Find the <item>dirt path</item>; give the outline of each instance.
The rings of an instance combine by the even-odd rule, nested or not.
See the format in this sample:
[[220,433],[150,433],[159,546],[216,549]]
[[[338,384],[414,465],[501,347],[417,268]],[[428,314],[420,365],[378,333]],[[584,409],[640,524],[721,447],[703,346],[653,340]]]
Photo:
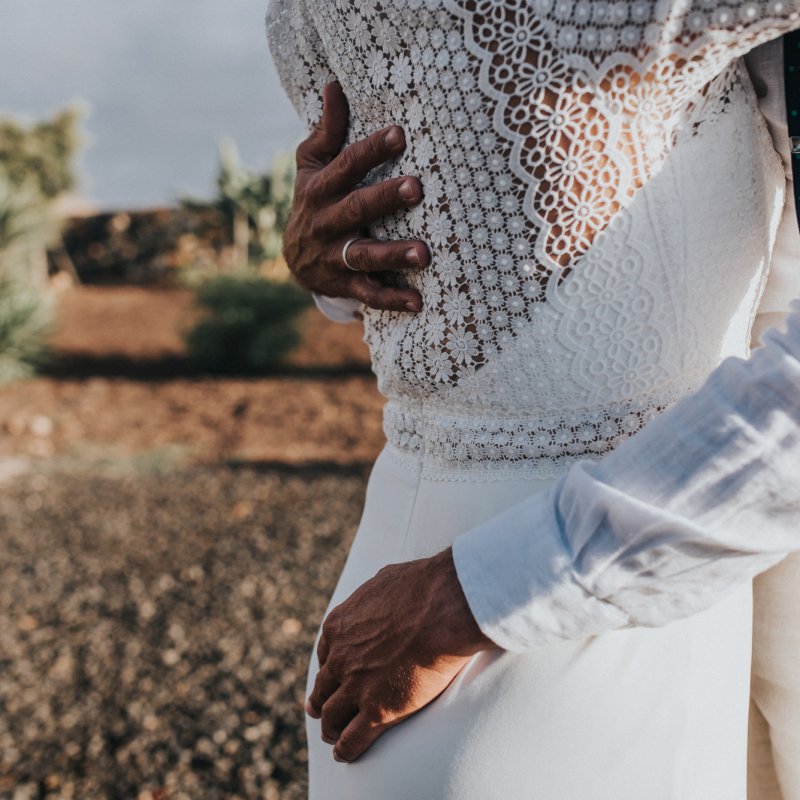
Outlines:
[[[102,287],[86,286],[68,290],[59,298],[55,333],[52,339],[53,346],[58,354],[69,357],[121,358],[137,361],[180,357],[183,353],[182,334],[196,317],[192,292],[187,290],[115,286]],[[289,359],[288,364],[306,367],[369,367],[368,351],[362,340],[362,327],[356,323],[343,325],[330,322],[315,309],[310,309],[304,316],[302,323],[304,335],[302,343]]]
[[[135,459],[149,455],[176,463],[256,462],[362,464],[373,461],[383,443],[380,398],[368,366],[360,325],[335,325],[313,309],[305,317],[303,343],[290,360],[294,373],[256,379],[169,378],[139,380],[122,377],[38,378],[0,388],[0,459],[66,459],[93,463]],[[106,368],[113,357],[121,373],[183,356],[180,330],[192,318],[191,295],[184,291],[88,287],[66,293],[60,302],[58,331],[53,338],[53,347],[60,356],[77,360],[91,373],[92,362]],[[321,368],[325,376],[312,377]]]

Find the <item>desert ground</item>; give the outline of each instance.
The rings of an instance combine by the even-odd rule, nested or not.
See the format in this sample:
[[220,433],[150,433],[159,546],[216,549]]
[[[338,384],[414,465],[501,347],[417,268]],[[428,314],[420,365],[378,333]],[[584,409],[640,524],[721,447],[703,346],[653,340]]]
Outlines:
[[52,345],[54,359],[46,373],[0,389],[0,799],[59,798],[138,800],[292,799],[306,797],[306,751],[302,706],[307,656],[358,520],[370,465],[382,446],[380,402],[358,324],[336,326],[311,309],[303,321],[304,341],[286,364],[269,377],[224,379],[194,374],[183,355],[181,334],[194,315],[189,291],[130,287],[73,287],[61,295]]

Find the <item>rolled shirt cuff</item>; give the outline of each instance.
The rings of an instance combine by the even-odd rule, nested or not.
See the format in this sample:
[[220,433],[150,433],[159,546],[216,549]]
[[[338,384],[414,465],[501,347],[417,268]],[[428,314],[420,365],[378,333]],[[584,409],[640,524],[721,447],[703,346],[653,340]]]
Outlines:
[[361,308],[361,302],[354,298],[334,298],[314,293],[313,298],[317,307],[326,317],[335,322],[344,323],[358,321],[355,315]]
[[456,572],[470,608],[482,632],[502,648],[514,652],[525,652],[555,641],[584,638],[588,635],[627,626],[630,620],[622,610],[586,591],[577,580],[573,571],[574,557],[562,533],[556,511],[555,499],[558,486],[550,490],[536,494],[456,538],[452,547]]

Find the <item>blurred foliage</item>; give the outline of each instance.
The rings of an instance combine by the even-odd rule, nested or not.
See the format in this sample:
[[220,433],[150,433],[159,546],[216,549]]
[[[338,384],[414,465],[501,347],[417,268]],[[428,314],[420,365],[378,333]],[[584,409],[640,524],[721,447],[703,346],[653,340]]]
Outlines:
[[234,142],[230,139],[224,139],[220,145],[220,165],[217,180],[217,195],[210,203],[184,199],[183,206],[193,208],[214,208],[222,213],[232,228],[234,244],[240,251],[239,261],[242,268],[261,264],[264,260],[275,259],[281,254],[282,237],[291,207],[295,175],[295,160],[291,154],[282,154],[275,158],[270,169],[265,173],[256,172],[243,164]]
[[34,180],[14,186],[0,162],[0,384],[29,375],[44,357],[46,336],[50,327],[50,304],[39,282],[31,274],[36,268],[35,259],[40,258],[57,228],[54,219]]
[[52,199],[74,188],[76,180],[73,165],[73,158],[81,143],[79,128],[82,112],[76,105],[60,111],[51,119],[27,127],[10,118],[0,119],[0,163],[4,168],[12,186],[20,187],[33,182],[44,199]]
[[311,303],[309,294],[291,283],[269,281],[259,276],[219,276],[208,280],[197,289],[197,303],[207,313],[187,335],[186,342],[190,357],[200,369],[220,373],[257,373],[266,370],[280,362],[299,342],[298,314]]
[[26,126],[10,118],[0,119],[0,382],[15,379],[30,373],[45,356],[44,340],[51,322],[50,302],[46,293],[47,275],[46,248],[58,234],[58,221],[53,202],[62,194],[74,187],[75,179],[73,160],[80,143],[79,128],[80,112],[76,107],[58,113],[52,120]]
[[58,229],[57,221],[50,201],[43,196],[35,180],[19,183],[12,181],[4,163],[0,160],[0,274],[28,283],[33,282],[31,261],[35,254],[44,250],[51,241]]
[[0,272],[0,384],[28,376],[45,361],[47,352],[46,339],[51,323],[51,311],[49,302],[34,290]]

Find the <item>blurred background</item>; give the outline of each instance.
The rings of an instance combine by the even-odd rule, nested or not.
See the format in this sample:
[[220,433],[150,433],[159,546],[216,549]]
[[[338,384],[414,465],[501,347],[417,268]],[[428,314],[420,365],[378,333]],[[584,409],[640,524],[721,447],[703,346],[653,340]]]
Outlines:
[[293,186],[293,151],[304,132],[277,79],[264,38],[266,0],[144,0],[123,4],[89,0],[0,0],[0,798],[137,798],[304,798],[306,751],[302,707],[308,653],[360,513],[367,471],[382,444],[380,408],[359,324],[336,325],[324,319],[290,280],[279,251]]

